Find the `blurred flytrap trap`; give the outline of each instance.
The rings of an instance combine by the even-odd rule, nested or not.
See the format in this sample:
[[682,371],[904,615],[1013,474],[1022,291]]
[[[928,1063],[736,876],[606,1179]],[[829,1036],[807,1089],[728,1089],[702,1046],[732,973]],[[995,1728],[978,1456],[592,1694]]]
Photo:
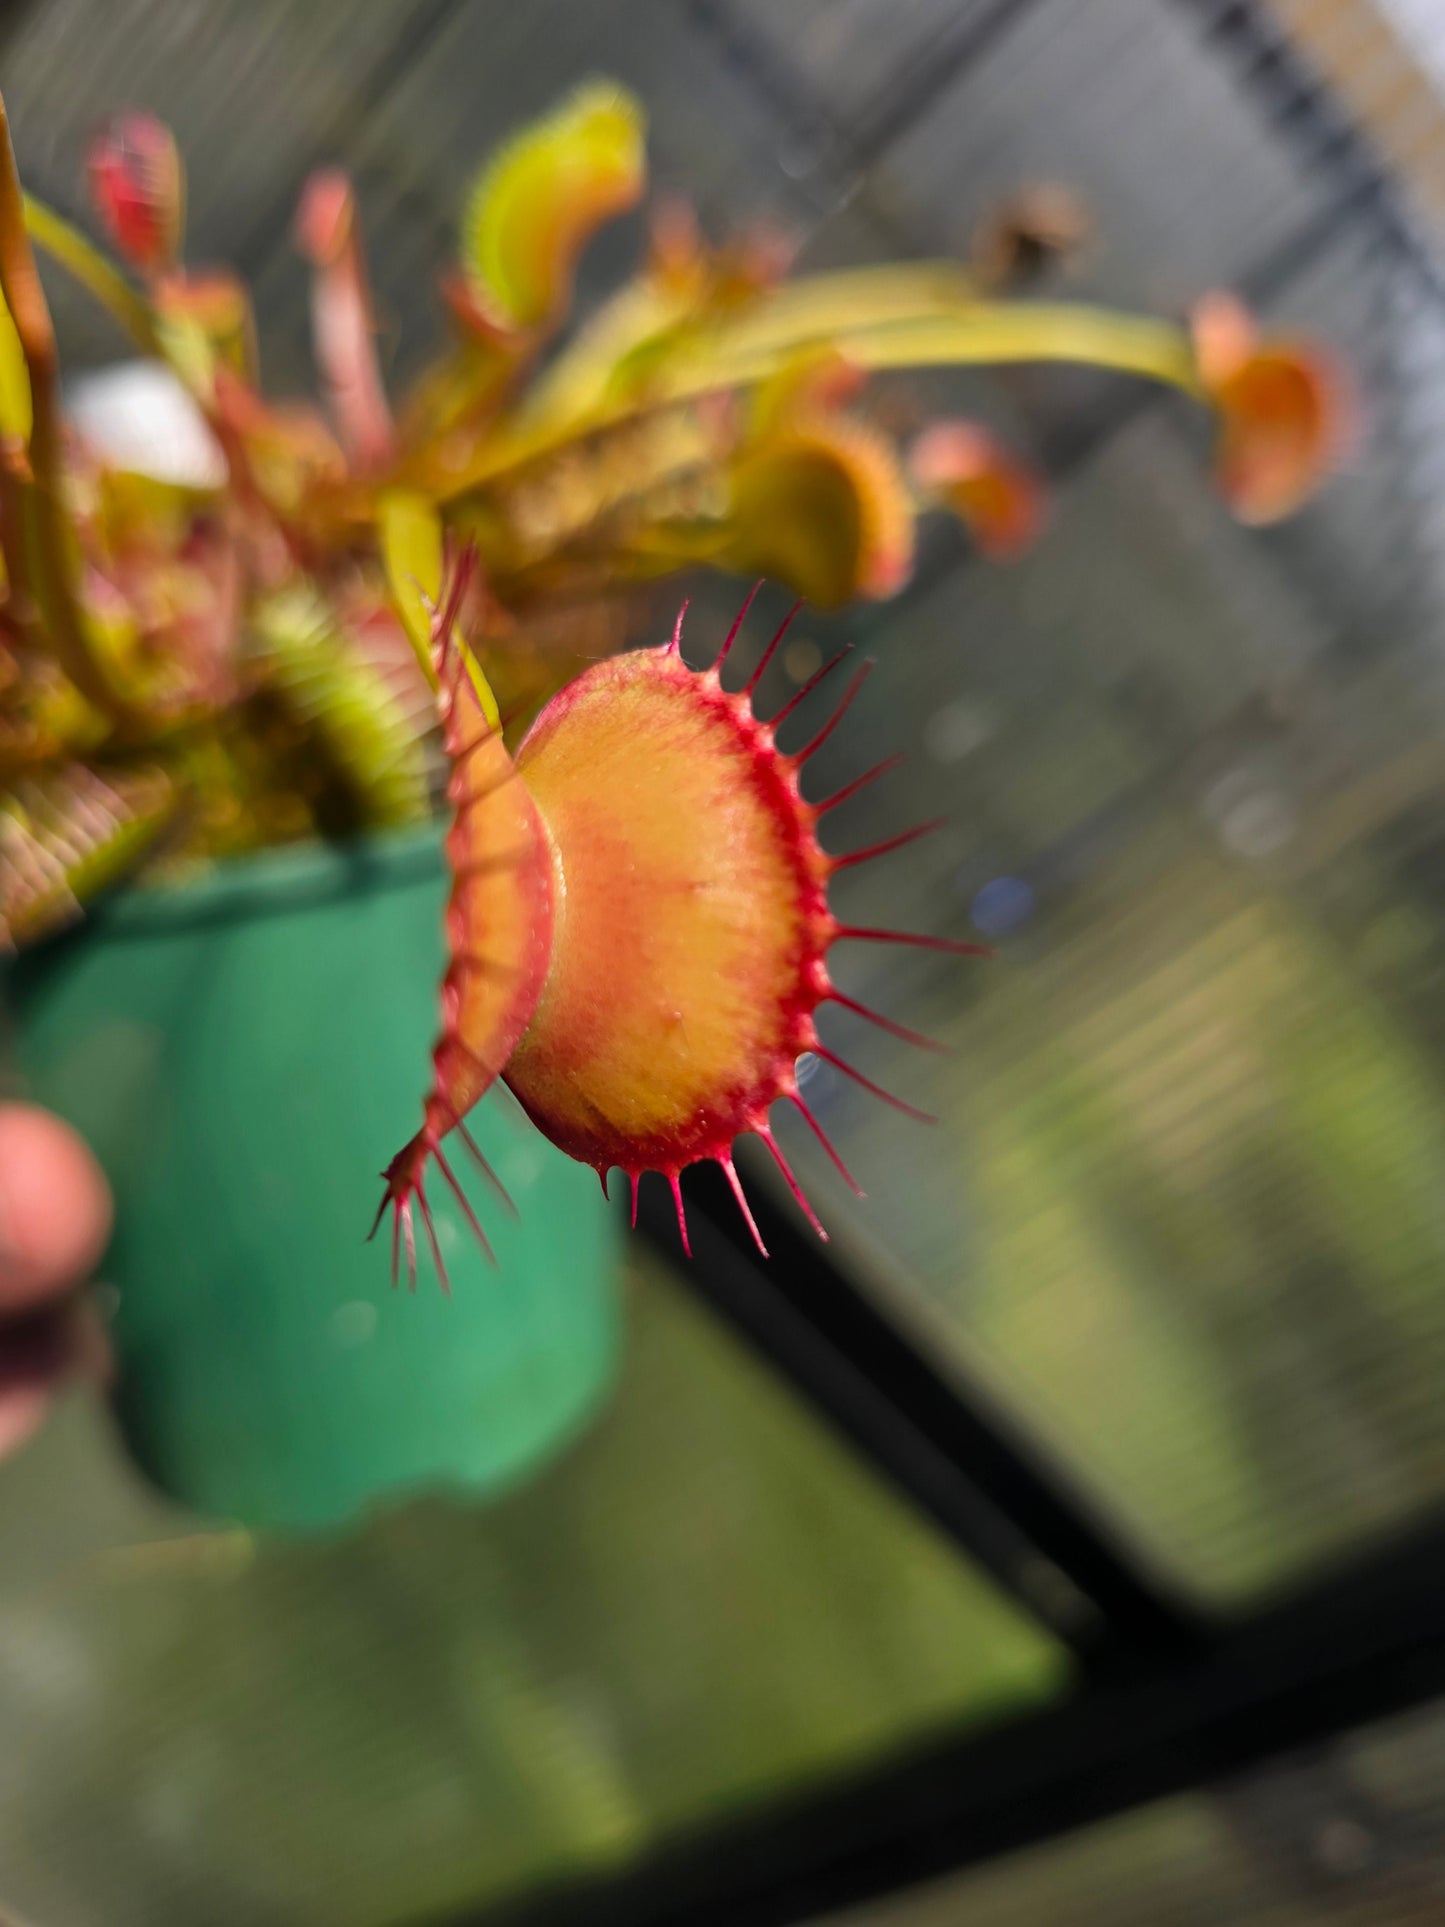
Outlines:
[[[1324,350],[1261,335],[1237,301],[1210,294],[1185,324],[1001,296],[1016,261],[1073,244],[1084,216],[1066,197],[1003,214],[974,273],[940,261],[789,278],[787,246],[760,231],[710,246],[683,204],[658,206],[641,268],[565,339],[576,259],[596,228],[640,202],[646,183],[642,110],[619,88],[594,83],[512,140],[480,175],[464,205],[458,260],[442,279],[451,339],[411,394],[394,403],[381,380],[356,198],[344,174],[324,169],[305,186],[294,234],[313,271],[312,330],[324,407],[278,403],[263,396],[248,290],[229,272],[183,265],[184,170],[168,130],[147,116],[124,117],[98,136],[90,157],[91,198],[127,274],[52,212],[22,196],[7,133],[0,147],[0,520],[0,941],[15,947],[64,922],[96,889],[123,876],[179,882],[210,861],[273,844],[356,835],[430,819],[446,792],[456,807],[444,1023],[423,1129],[389,1169],[387,1198],[412,1256],[410,1205],[429,1157],[460,1194],[438,1143],[503,1073],[549,1138],[605,1175],[718,1159],[730,1176],[733,1135],[766,1129],[772,1099],[798,1096],[792,1062],[817,1042],[811,1011],[830,995],[826,946],[849,935],[826,910],[827,857],[796,776],[750,699],[684,666],[674,647],[617,657],[647,584],[699,565],[780,578],[821,608],[894,594],[910,577],[919,515],[954,513],[988,557],[1021,555],[1043,526],[1044,480],[979,424],[942,420],[902,448],[868,404],[871,374],[932,366],[1069,360],[1173,385],[1217,415],[1217,481],[1237,516],[1259,524],[1289,513],[1331,468],[1346,429],[1346,385]],[[192,429],[188,460],[148,461],[61,415],[55,342],[32,248],[76,274],[184,399]],[[512,765],[503,724],[552,699]]]

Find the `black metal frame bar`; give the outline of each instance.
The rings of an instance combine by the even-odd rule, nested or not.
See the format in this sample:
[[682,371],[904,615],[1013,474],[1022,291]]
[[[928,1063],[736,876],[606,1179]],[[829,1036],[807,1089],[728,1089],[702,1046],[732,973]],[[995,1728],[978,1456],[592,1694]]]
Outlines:
[[1331,1741],[1357,1725],[1402,1711],[1445,1691],[1445,1522],[1420,1531],[1357,1570],[1260,1614],[1194,1658],[1145,1670],[1126,1681],[1088,1686],[1056,1707],[937,1743],[806,1799],[793,1800],[676,1842],[626,1872],[574,1888],[535,1893],[478,1918],[502,1927],[776,1927],[901,1890]]
[[1288,43],[1282,25],[1268,25],[1256,0],[1171,0],[1172,4],[1194,18],[1204,39],[1237,69],[1241,84],[1257,98],[1264,118],[1314,166],[1336,178],[1338,199],[1318,221],[1280,251],[1279,260],[1266,266],[1258,287],[1248,290],[1255,299],[1265,299],[1307,265],[1341,219],[1367,216],[1379,239],[1405,256],[1438,297],[1445,298],[1445,266],[1423,241],[1400,196],[1390,172],[1343,109],[1322,88],[1304,60]]
[[[1083,1497],[957,1368],[942,1369],[834,1259],[832,1250],[761,1186],[752,1186],[752,1209],[771,1258],[761,1263],[720,1168],[700,1164],[683,1178],[694,1261],[680,1271],[684,1282],[775,1368],[826,1422],[1074,1653],[1083,1671],[1112,1676],[1160,1656],[1180,1656],[1202,1650],[1207,1633],[1187,1603],[1120,1546]],[[644,1233],[663,1253],[678,1257],[678,1233],[672,1201],[661,1184],[642,1188],[639,1223]]]
[[782,60],[773,56],[755,33],[741,24],[724,0],[691,0],[690,12],[697,25],[709,34],[750,85],[765,97],[800,139],[812,143],[843,177],[842,186],[856,180],[941,93],[954,84],[960,74],[986,56],[992,45],[1040,0],[988,0],[976,14],[963,9],[959,19],[942,28],[892,76],[862,120],[839,121]]

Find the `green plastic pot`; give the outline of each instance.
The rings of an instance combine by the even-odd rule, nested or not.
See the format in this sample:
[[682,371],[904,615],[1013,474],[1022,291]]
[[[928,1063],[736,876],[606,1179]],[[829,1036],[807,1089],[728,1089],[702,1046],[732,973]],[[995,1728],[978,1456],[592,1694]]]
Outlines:
[[463,1158],[453,1161],[497,1250],[497,1269],[487,1264],[443,1182],[428,1186],[454,1293],[444,1297],[420,1237],[418,1292],[391,1289],[389,1239],[363,1242],[381,1194],[378,1171],[417,1126],[436,1028],[446,879],[438,830],[391,840],[239,860],[186,889],[130,893],[98,906],[79,932],[26,957],[9,972],[16,1052],[28,1093],[73,1122],[94,1146],[116,1189],[117,1230],[102,1274],[113,1295],[118,1417],[135,1458],[156,1483],[194,1508],[263,1528],[312,1529],[340,1526],[377,1501],[440,1486],[492,1494],[539,1464],[582,1426],[609,1389],[619,1354],[618,1221],[602,1202],[594,1175],[548,1146],[504,1092],[488,1096],[468,1121],[519,1208],[513,1219]]

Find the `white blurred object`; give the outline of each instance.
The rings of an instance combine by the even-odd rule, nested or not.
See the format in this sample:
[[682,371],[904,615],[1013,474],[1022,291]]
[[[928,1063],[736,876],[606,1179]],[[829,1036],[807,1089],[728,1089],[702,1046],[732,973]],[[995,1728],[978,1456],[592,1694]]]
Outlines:
[[945,764],[960,763],[989,741],[996,732],[996,721],[984,707],[961,700],[944,703],[927,721],[924,732],[926,747],[934,760]]
[[207,490],[222,486],[227,472],[223,453],[198,408],[174,374],[161,361],[137,360],[76,378],[66,386],[66,413],[78,433],[108,464],[176,486]]
[[1209,786],[1200,801],[1205,814],[1211,819],[1222,842],[1236,854],[1256,860],[1269,857],[1284,847],[1296,834],[1299,822],[1294,804],[1282,787],[1246,765],[1226,773]]
[[1438,0],[1384,0],[1379,10],[1394,27],[1427,74],[1438,94],[1445,96],[1445,11]]

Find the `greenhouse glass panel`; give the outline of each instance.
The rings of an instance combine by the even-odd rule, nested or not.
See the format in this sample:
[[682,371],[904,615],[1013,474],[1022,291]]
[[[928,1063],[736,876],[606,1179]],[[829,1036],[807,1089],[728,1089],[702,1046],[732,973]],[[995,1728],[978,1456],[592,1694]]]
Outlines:
[[852,1771],[958,1723],[987,1721],[1058,1691],[1065,1658],[833,1441],[650,1260],[632,1272],[632,1343],[620,1392],[600,1423],[539,1479],[488,1509],[430,1502],[379,1516],[359,1537],[289,1545],[203,1528],[143,1496],[103,1435],[72,1413],[9,1471],[0,1495],[0,1731],[0,1898],[37,1920],[145,1927],[159,1919],[380,1923],[480,1901],[526,1885],[618,1867],[682,1829]]

